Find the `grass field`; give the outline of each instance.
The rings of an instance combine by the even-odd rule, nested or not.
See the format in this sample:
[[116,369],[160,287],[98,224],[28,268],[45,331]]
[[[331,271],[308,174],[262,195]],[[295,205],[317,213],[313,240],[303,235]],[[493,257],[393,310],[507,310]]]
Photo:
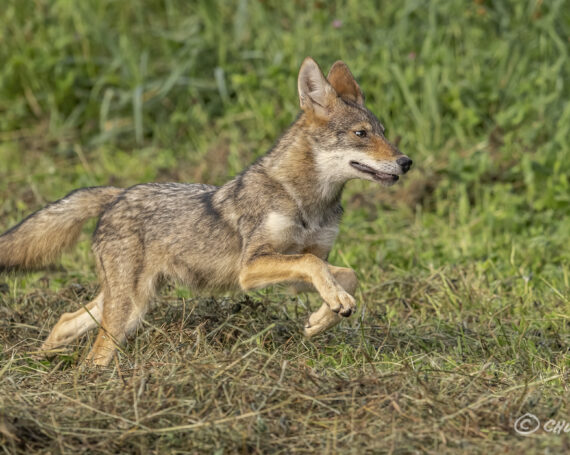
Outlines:
[[[303,321],[321,303],[316,295],[290,296],[275,288],[245,296],[194,296],[185,288],[169,287],[112,367],[100,370],[80,364],[93,340],[93,333],[53,360],[33,355],[60,315],[88,302],[98,289],[89,244],[90,223],[78,248],[63,257],[60,266],[49,272],[0,276],[0,445],[5,453],[512,453],[568,453],[570,433],[549,431],[548,420],[570,422],[570,88],[570,8],[567,1],[337,1],[81,0],[5,0],[0,21],[0,230],[5,230],[33,211],[77,187],[108,184],[126,186],[149,181],[196,181],[221,184],[267,150],[297,113],[296,76],[302,58],[311,54],[326,70],[337,58],[348,62],[367,97],[367,104],[416,164],[400,184],[387,190],[368,182],[350,182],[344,195],[345,218],[330,262],[355,268],[361,282],[358,313],[336,328],[310,341],[302,337]],[[541,420],[542,428],[527,437],[516,433],[513,423],[527,411]]]

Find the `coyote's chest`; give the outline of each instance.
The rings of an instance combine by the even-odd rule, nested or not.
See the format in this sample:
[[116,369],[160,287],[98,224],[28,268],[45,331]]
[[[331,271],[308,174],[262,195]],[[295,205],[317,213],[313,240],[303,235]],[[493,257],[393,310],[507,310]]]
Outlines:
[[311,219],[304,221],[292,216],[288,216],[277,212],[270,212],[266,218],[264,227],[268,238],[275,251],[284,254],[290,254],[301,253],[309,250],[330,251],[338,233],[338,220]]

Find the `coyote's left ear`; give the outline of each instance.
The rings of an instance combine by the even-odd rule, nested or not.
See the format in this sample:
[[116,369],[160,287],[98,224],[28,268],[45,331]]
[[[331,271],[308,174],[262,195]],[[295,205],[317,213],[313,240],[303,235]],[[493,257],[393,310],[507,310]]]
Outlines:
[[337,61],[332,66],[327,77],[328,81],[340,96],[361,105],[364,105],[364,96],[358,84],[354,78],[347,65],[341,61]]
[[312,58],[308,57],[303,62],[300,69],[298,79],[298,89],[300,106],[305,112],[314,114],[317,118],[326,119],[330,116],[331,105],[338,95],[324,76],[317,63]]

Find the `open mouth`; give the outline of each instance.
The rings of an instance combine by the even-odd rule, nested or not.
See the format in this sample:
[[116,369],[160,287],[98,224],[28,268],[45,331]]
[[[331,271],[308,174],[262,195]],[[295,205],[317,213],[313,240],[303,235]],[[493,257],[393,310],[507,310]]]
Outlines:
[[350,161],[350,165],[359,171],[370,175],[375,179],[373,180],[388,182],[394,182],[398,180],[399,176],[397,175],[380,172],[367,165],[354,161]]

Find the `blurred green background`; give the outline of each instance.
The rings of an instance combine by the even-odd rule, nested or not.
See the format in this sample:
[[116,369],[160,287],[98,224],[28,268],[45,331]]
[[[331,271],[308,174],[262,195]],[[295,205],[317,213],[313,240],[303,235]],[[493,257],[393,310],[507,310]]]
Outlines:
[[[348,210],[342,239],[348,262],[386,263],[406,269],[470,262],[483,271],[532,278],[531,283],[542,285],[543,278],[559,290],[568,288],[567,270],[570,208],[569,171],[570,103],[568,54],[570,9],[565,1],[451,1],[441,2],[313,1],[213,1],[8,0],[0,20],[0,196],[0,226],[6,228],[27,213],[79,186],[110,184],[126,186],[145,181],[198,181],[221,184],[267,150],[297,113],[296,76],[301,60],[310,54],[325,70],[338,58],[347,62],[366,94],[368,107],[381,118],[390,139],[400,138],[400,148],[417,163],[403,184],[389,190],[367,183],[352,182],[345,198]],[[358,241],[364,231],[370,236],[365,245]]]

